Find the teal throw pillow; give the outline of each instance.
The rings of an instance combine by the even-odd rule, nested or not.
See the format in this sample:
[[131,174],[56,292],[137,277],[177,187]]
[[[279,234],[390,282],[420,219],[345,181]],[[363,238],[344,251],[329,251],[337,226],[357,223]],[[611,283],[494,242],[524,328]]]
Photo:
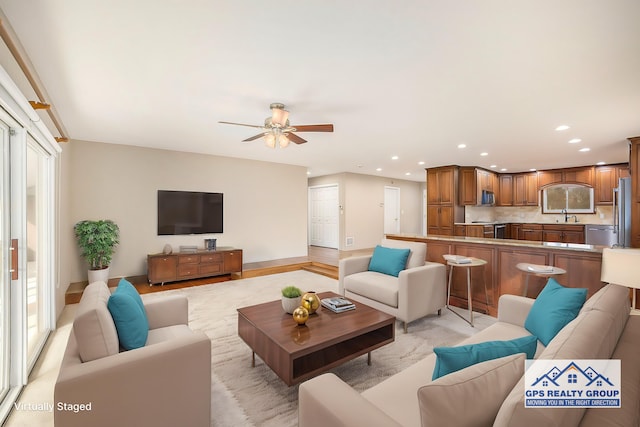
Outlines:
[[377,245],[374,250],[373,254],[370,261],[368,270],[377,272],[397,277],[401,271],[405,269],[408,257],[410,253],[410,249],[405,249],[389,248]]
[[119,341],[121,347],[127,350],[143,347],[146,343],[148,337],[149,325],[145,310],[139,295],[133,286],[129,282],[124,283],[121,281],[116,290],[109,298],[107,305],[115,324]]
[[134,285],[124,278],[121,278],[117,287],[116,292],[123,292],[128,295],[129,295],[134,299],[145,315],[146,319],[146,311],[140,295]]
[[570,288],[560,285],[554,278],[550,278],[547,283],[534,302],[524,324],[525,328],[534,335],[546,346],[562,328],[574,319],[578,314],[586,300],[587,288]]
[[507,341],[491,341],[475,344],[452,347],[437,347],[433,349],[437,357],[432,377],[433,380],[481,362],[495,359],[521,353],[526,353],[527,359],[533,359],[537,346],[537,337],[533,336],[528,336]]

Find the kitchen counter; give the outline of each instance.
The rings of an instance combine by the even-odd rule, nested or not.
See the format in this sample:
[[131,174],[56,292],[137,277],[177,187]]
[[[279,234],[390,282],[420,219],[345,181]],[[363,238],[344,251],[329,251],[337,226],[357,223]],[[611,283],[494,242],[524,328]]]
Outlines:
[[[427,245],[426,261],[446,264],[442,255],[451,254],[478,258],[488,262],[483,268],[475,268],[471,273],[473,310],[496,316],[499,297],[504,294],[522,295],[525,291],[523,272],[516,267],[518,263],[554,266],[567,272],[554,278],[564,286],[586,288],[590,297],[604,285],[600,280],[601,273],[602,251],[606,246],[582,244],[456,236],[404,234],[390,234],[387,238],[399,240],[423,242]],[[454,270],[452,280],[451,304],[463,308],[467,308],[466,275]],[[546,279],[541,277],[530,277],[527,296],[535,299],[546,283]],[[483,282],[488,290],[488,304],[485,296]]]
[[410,240],[414,239],[418,241],[422,239],[444,241],[459,242],[476,243],[492,245],[521,247],[526,248],[543,248],[575,251],[599,253],[602,253],[603,248],[608,247],[601,245],[594,245],[567,243],[547,242],[530,241],[526,240],[502,239],[482,238],[476,237],[454,236],[430,235],[396,234],[388,234],[387,238],[402,240]]

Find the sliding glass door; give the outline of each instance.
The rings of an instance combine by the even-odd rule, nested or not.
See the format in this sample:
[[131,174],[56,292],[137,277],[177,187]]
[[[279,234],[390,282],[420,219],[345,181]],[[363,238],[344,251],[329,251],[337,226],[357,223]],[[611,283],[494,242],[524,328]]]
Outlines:
[[53,296],[55,273],[54,263],[55,197],[55,156],[38,143],[34,136],[0,108],[0,234],[2,254],[0,262],[0,424],[6,416],[22,388],[27,382],[29,372],[34,365],[55,323]]
[[26,299],[27,355],[28,366],[32,366],[36,359],[43,345],[50,328],[49,318],[50,306],[48,298],[51,285],[47,272],[46,242],[47,230],[47,213],[48,188],[45,178],[48,174],[48,157],[46,152],[28,135],[26,151],[26,208],[25,212],[26,226],[26,269],[25,273]]
[[11,353],[10,307],[11,257],[11,246],[9,214],[9,126],[4,122],[0,120],[0,237],[2,258],[0,262],[0,402],[4,399],[10,388],[10,357]]

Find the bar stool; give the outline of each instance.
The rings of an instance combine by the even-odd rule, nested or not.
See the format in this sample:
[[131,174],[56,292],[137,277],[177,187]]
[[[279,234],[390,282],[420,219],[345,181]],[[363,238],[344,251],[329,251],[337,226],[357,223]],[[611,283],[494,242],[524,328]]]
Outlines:
[[515,266],[525,274],[525,279],[524,290],[522,295],[526,297],[528,293],[528,285],[530,276],[544,277],[546,278],[559,275],[565,274],[566,270],[554,266],[540,265],[528,263],[519,263]]
[[[471,288],[471,273],[470,275],[471,268],[483,266],[488,262],[479,258],[469,257],[464,257],[456,255],[452,255],[448,254],[443,256],[447,262],[447,265],[450,266],[446,306],[450,310],[468,323],[473,327],[472,293]],[[469,320],[466,319],[461,315],[450,307],[449,303],[451,291],[451,287],[453,272],[454,268],[465,268],[467,275],[467,283],[468,305]],[[484,280],[484,288],[487,307],[489,306],[488,295],[486,284],[486,280]]]

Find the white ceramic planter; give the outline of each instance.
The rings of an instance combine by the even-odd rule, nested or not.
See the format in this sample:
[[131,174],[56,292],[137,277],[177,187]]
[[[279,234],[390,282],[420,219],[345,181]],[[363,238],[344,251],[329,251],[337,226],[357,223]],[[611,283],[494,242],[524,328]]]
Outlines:
[[292,314],[295,309],[300,306],[301,301],[301,297],[289,298],[283,296],[282,299],[282,306],[284,311],[290,314]]
[[91,283],[98,281],[102,281],[106,283],[108,283],[109,275],[109,267],[106,268],[101,270],[88,270],[88,282]]

